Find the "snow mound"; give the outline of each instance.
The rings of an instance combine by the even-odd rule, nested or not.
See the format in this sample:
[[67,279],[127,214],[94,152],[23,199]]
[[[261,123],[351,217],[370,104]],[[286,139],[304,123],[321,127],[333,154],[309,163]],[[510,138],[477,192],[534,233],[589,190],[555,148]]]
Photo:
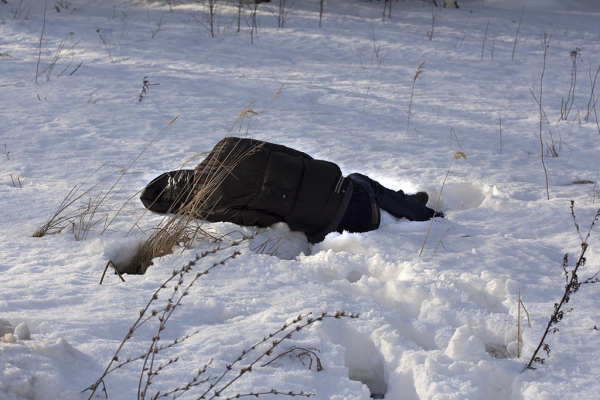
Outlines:
[[85,386],[83,382],[79,382],[78,371],[83,366],[90,368],[88,357],[70,345],[65,339],[46,339],[31,341],[23,341],[19,340],[9,344],[5,343],[0,344],[0,358],[3,362],[3,372],[0,376],[0,400],[21,400],[41,398],[48,399],[72,399],[77,398],[79,391]]

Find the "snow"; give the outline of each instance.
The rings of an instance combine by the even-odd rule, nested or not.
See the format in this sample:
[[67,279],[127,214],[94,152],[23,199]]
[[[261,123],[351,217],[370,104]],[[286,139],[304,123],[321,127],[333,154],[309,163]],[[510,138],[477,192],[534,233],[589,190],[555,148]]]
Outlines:
[[[372,394],[391,399],[532,399],[595,398],[598,394],[600,301],[597,285],[583,285],[567,305],[565,317],[545,340],[551,351],[534,370],[522,371],[539,342],[554,306],[564,292],[563,255],[573,265],[581,247],[570,210],[571,200],[583,236],[600,204],[600,189],[595,183],[600,173],[600,133],[593,109],[586,123],[591,78],[600,64],[600,4],[594,0],[527,0],[513,62],[512,53],[523,2],[508,0],[459,0],[460,9],[443,9],[437,13],[431,42],[432,9],[422,1],[393,2],[392,18],[381,19],[382,2],[326,1],[322,29],[318,28],[318,2],[295,2],[284,28],[277,28],[277,1],[258,7],[258,31],[250,44],[248,7],[237,33],[237,7],[218,1],[215,39],[197,19],[204,22],[206,7],[195,2],[136,1],[129,0],[48,2],[39,71],[47,69],[64,39],[62,55],[49,76],[44,71],[35,81],[44,11],[43,0],[0,2],[0,115],[1,128],[0,313],[0,400],[88,399],[86,389],[100,377],[128,331],[161,283],[199,254],[250,236],[236,246],[205,255],[193,269],[199,273],[239,249],[242,253],[198,279],[169,320],[159,342],[166,345],[189,334],[189,339],[158,354],[161,362],[179,358],[156,376],[147,397],[183,385],[212,358],[206,375],[217,376],[246,349],[300,314],[343,311],[359,314],[359,318],[327,318],[298,331],[229,388],[223,396],[276,390],[312,393],[316,399],[368,399]],[[124,284],[110,267],[101,285],[97,284],[108,261],[123,265],[162,218],[146,212],[136,196],[139,190],[159,173],[181,167],[192,168],[229,131],[240,111],[252,101],[251,109],[263,112],[247,135],[279,143],[339,164],[345,174],[361,171],[393,189],[428,191],[432,208],[438,197],[446,218],[435,220],[419,257],[430,222],[410,222],[383,215],[380,229],[366,233],[332,233],[315,246],[282,223],[260,231],[226,223],[202,224],[202,228],[222,241],[203,240],[156,260],[144,276],[124,275]],[[118,182],[85,239],[75,225],[66,226],[58,233],[34,239],[33,232],[52,216],[74,185],[94,189],[73,204],[74,210]],[[104,379],[109,399],[136,398],[141,365],[138,361],[113,372]],[[543,83],[543,136],[550,200],[540,159],[539,109],[530,91],[539,99],[543,58],[540,35],[551,34]],[[118,356],[123,360],[146,352],[158,327],[148,322],[137,330]],[[598,226],[590,237],[586,264],[579,270],[580,281],[600,271]],[[558,121],[571,84],[572,50],[580,54],[573,106],[566,121]],[[285,356],[261,366],[294,346],[315,352],[324,369],[317,372],[315,356]],[[415,83],[408,133],[407,120],[414,75],[422,61],[426,67]],[[460,149],[468,158],[454,160],[442,191],[442,182],[454,155]],[[164,307],[171,285],[160,293],[155,307]],[[266,350],[264,346],[243,359],[242,367]],[[521,307],[520,342],[517,325],[519,295],[528,314]],[[181,398],[199,398],[203,391],[196,387]],[[150,83],[139,101],[144,78]],[[560,157],[548,155],[552,145]],[[283,91],[268,104],[283,83]],[[105,398],[100,388],[94,398]]]

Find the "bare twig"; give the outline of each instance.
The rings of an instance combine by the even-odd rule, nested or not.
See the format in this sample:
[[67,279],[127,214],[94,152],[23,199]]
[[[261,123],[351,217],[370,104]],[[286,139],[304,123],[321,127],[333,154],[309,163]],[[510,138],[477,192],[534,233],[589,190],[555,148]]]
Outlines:
[[435,9],[432,3],[431,12],[431,29],[428,33],[427,31],[427,36],[429,41],[432,41],[434,34],[435,24],[438,14],[440,10],[436,5]]
[[[163,128],[144,148],[126,169],[122,172],[120,176],[110,189],[109,194],[112,190],[119,182],[122,178],[145,152],[158,138],[161,134],[175,122],[180,116],[176,116],[168,122]],[[122,207],[105,226],[101,233],[102,235],[106,231],[114,220],[119,214],[121,210],[125,205],[126,203]]]
[[594,179],[593,194],[593,204],[595,204],[596,192],[596,188],[598,180],[598,178],[600,174],[597,174],[595,180]]
[[515,38],[513,48],[512,54],[511,61],[514,61],[514,58],[516,47],[519,34],[522,20],[524,12],[525,4],[523,3],[522,11],[520,17],[518,27]]
[[[560,301],[554,304],[554,309],[552,314],[549,319],[540,341],[525,369],[533,369],[533,363],[544,363],[544,358],[537,356],[538,352],[542,349],[548,354],[550,353],[550,346],[544,342],[552,327],[552,332],[558,331],[558,328],[554,326],[559,323],[563,318],[565,313],[562,309],[563,305],[569,302],[573,294],[577,292],[582,284],[587,283],[593,283],[600,282],[597,278],[598,273],[580,283],[577,273],[580,267],[584,266],[586,262],[585,254],[589,247],[588,241],[592,230],[600,217],[600,207],[596,213],[591,223],[586,236],[582,237],[579,231],[579,226],[575,224],[579,235],[582,239],[581,244],[581,251],[575,265],[571,271],[567,271],[568,255],[563,258],[562,268],[565,272],[566,282],[563,295]],[[575,220],[573,208],[574,202],[571,200],[571,211]]]
[[545,112],[545,111],[541,105],[541,104],[534,93],[532,89],[529,89],[530,92],[532,96],[538,105],[538,107],[540,107],[548,125],[550,125],[550,122]]
[[595,118],[598,131],[600,135],[600,124],[596,108],[596,104],[600,98],[600,93],[597,97],[594,92],[597,78],[600,73],[600,64],[592,80],[591,69],[592,63],[590,58],[587,65],[583,59],[582,61],[588,70],[588,75],[590,82],[591,91],[590,96],[587,107],[587,111],[586,115],[584,119],[587,124],[592,110],[594,111]]
[[487,34],[489,27],[489,21],[488,19],[485,32],[482,44],[481,57],[481,61],[483,61],[484,52],[485,44],[487,36]]
[[39,75],[39,67],[41,56],[42,42],[43,36],[45,29],[46,21],[47,1],[48,0],[45,0],[45,5],[43,17],[43,24],[42,31],[40,36],[39,47],[38,58],[37,63],[35,80],[36,84],[38,83],[37,78]]
[[441,244],[445,251],[446,249],[446,248],[443,242],[443,240],[446,236],[451,230],[455,229],[455,227],[450,227],[452,228],[447,229],[443,236],[440,239],[434,250],[434,253],[436,253],[439,246],[440,246]]
[[500,154],[503,154],[503,147],[502,130],[502,117],[500,113],[499,118],[499,125],[500,143]]
[[162,30],[162,24],[163,14],[165,13],[161,13],[159,20],[155,23],[156,27],[154,29],[150,23],[150,17],[149,12],[147,13],[148,19],[148,26],[151,31],[151,39],[153,39],[157,34],[159,32]]
[[[198,261],[209,255],[221,250],[221,248],[216,248],[212,250],[195,256],[195,257],[178,270],[173,271],[172,275],[168,278],[157,288],[144,308],[139,312],[139,316],[130,328],[115,352],[104,371],[98,379],[84,391],[90,390],[88,400],[92,399],[95,393],[101,384],[109,374],[122,366],[133,361],[132,359],[125,360],[125,362],[120,362],[119,355],[126,343],[131,339],[138,328],[159,314],[159,311],[154,310],[148,312],[158,298],[159,293],[172,281],[178,278],[178,283],[174,286],[172,295],[163,311],[162,318],[168,320],[175,308],[181,304],[182,298],[188,294],[191,286],[201,277],[206,275],[213,269],[221,265],[224,265],[226,261],[239,255],[239,251],[235,251],[231,254],[220,261],[214,263],[203,271],[196,273],[191,281],[184,290],[179,291],[180,295],[176,302],[173,302],[173,295],[178,292],[178,288],[182,285],[182,280],[184,276],[192,271]],[[155,343],[159,340],[154,338],[150,347],[152,351],[157,348]],[[144,356],[136,357],[136,360],[149,355],[145,352]],[[174,344],[180,343],[182,340],[176,340]],[[119,363],[116,367],[112,367],[114,363]],[[164,327],[162,320],[159,326]],[[235,246],[240,242],[234,242]],[[150,316],[146,316],[149,312]]]
[[542,125],[543,121],[542,116],[543,111],[542,108],[543,82],[544,75],[546,67],[546,63],[547,51],[549,46],[549,42],[551,37],[544,33],[541,38],[541,41],[543,53],[543,67],[540,79],[540,83],[539,108],[539,137],[541,149],[541,161],[543,168],[545,176],[546,189],[547,195],[547,199],[550,200],[549,195],[549,190],[547,170],[545,165],[544,158],[544,154],[542,134]]
[[572,61],[571,80],[570,86],[566,102],[563,98],[561,106],[559,122],[562,120],[567,120],[569,114],[574,102],[575,95],[575,91],[577,75],[577,63],[580,50],[581,49],[577,48],[569,53]]
[[452,148],[453,137],[457,139],[456,140],[458,144],[461,151],[463,150],[459,140],[455,131],[453,127],[451,127],[450,135],[451,141],[450,146],[451,150]]
[[109,46],[109,44],[108,40],[104,37],[103,37],[101,33],[101,29],[96,29],[96,31],[102,42],[104,46],[111,61],[112,62],[114,63]]
[[472,12],[470,9],[469,14],[469,15],[464,25],[459,34],[462,33],[462,37],[458,37],[454,46],[454,48],[458,47],[460,49],[465,38],[467,33],[467,26],[469,21],[472,14]]
[[316,348],[303,348],[295,346],[287,350],[275,357],[265,364],[261,365],[263,367],[269,365],[279,359],[289,354],[297,357],[304,366],[306,364],[302,361],[302,357],[309,357],[309,363],[308,370],[312,369],[313,361],[313,356],[316,363],[316,371],[322,371],[323,369],[321,361],[319,357],[315,352],[321,352]]

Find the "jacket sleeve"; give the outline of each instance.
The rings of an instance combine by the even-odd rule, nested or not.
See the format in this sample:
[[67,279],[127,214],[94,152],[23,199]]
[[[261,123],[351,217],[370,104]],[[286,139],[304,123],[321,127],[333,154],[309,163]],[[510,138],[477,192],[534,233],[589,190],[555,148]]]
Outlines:
[[252,226],[267,227],[279,222],[283,221],[282,217],[274,214],[259,210],[244,208],[216,208],[210,212],[206,219],[211,222],[231,222],[239,225],[248,226]]

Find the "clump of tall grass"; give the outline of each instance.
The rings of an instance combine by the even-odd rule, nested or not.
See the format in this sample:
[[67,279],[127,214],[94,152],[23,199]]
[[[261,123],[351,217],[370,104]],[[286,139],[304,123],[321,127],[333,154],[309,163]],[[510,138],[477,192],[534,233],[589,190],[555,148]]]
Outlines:
[[[134,274],[144,274],[152,264],[152,259],[170,254],[174,246],[182,244],[186,247],[190,247],[197,238],[207,236],[202,228],[200,220],[207,216],[210,211],[207,201],[218,187],[239,163],[262,146],[262,142],[257,142],[257,144],[246,150],[238,149],[235,145],[232,151],[223,158],[223,162],[204,175],[204,181],[200,184],[197,179],[193,180],[192,186],[180,192],[173,203],[175,207],[161,221],[146,240],[142,243],[133,257],[127,264],[119,267],[121,273]],[[281,85],[265,108],[258,112],[251,109],[255,102],[250,102],[240,113],[226,135],[227,138],[235,131],[243,131],[245,136],[260,117],[265,112],[282,90],[285,85]],[[221,150],[216,148],[217,153]]]
[[[54,213],[34,231],[32,237],[42,237],[47,234],[58,233],[69,226],[73,227],[74,233],[77,231],[76,239],[84,239],[91,228],[102,219],[105,221],[102,233],[106,231],[114,220],[120,213],[133,196],[126,201],[109,220],[109,213],[99,212],[107,207],[107,204],[121,191],[116,187],[122,179],[129,171],[134,164],[145,152],[151,144],[155,142],[162,133],[176,121],[178,117],[175,117],[151,140],[126,169],[121,170],[115,182],[107,189],[101,187],[99,192],[86,203],[80,204],[78,202],[93,191],[114,174],[109,175],[87,189],[83,190],[89,180],[103,168],[104,164],[94,171],[80,184],[74,186],[64,198]],[[98,219],[99,213],[104,215]]]

